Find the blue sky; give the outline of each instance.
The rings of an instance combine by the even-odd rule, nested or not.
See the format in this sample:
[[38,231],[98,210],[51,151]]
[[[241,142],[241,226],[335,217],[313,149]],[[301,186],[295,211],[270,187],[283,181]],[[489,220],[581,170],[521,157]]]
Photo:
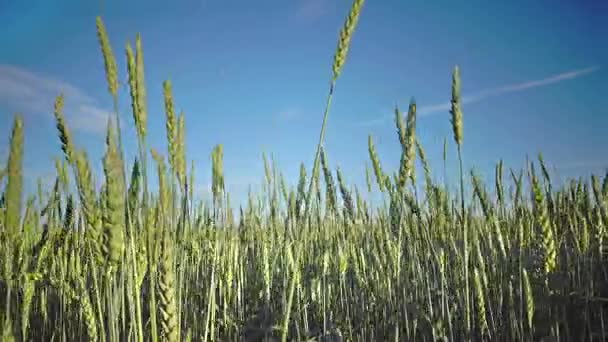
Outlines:
[[[215,144],[224,144],[226,183],[241,199],[249,184],[259,183],[263,176],[262,151],[274,155],[280,169],[294,182],[301,160],[311,165],[325,101],[338,34],[351,1],[321,0],[260,1],[208,0],[143,1],[7,0],[0,2],[0,42],[0,152],[4,160],[14,112],[23,113],[26,125],[26,170],[29,178],[53,174],[53,157],[61,154],[52,116],[53,98],[60,92],[66,93],[66,114],[79,146],[86,147],[100,172],[105,120],[111,106],[95,31],[95,17],[102,14],[119,64],[121,79],[126,79],[124,44],[142,33],[148,95],[150,146],[166,151],[161,83],[166,79],[172,80],[176,107],[186,113],[188,157],[196,162],[198,188],[205,189],[210,181],[210,151]],[[369,133],[373,135],[386,170],[398,168],[399,148],[391,113],[396,103],[405,110],[412,95],[419,105],[418,134],[436,171],[442,171],[441,155],[445,136],[453,149],[448,110],[452,67],[460,65],[464,103],[464,161],[484,174],[491,174],[494,163],[503,158],[507,167],[521,168],[527,154],[534,157],[540,150],[560,177],[601,173],[607,168],[608,86],[608,2],[598,0],[576,1],[405,1],[366,1],[342,76],[338,81],[325,143],[331,163],[345,170],[347,181],[363,183]],[[120,107],[128,153],[136,150],[127,89],[120,92]],[[450,153],[449,164],[455,166],[454,153]]]

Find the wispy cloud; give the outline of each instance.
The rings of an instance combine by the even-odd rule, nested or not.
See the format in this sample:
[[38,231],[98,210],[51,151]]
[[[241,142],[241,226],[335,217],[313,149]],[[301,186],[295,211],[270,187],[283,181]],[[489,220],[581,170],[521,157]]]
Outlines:
[[[580,77],[597,71],[601,68],[598,66],[592,66],[586,68],[573,70],[550,76],[542,79],[525,81],[520,83],[512,84],[480,91],[469,96],[463,96],[462,101],[465,104],[469,104],[479,102],[489,98],[510,93],[518,92],[526,90],[545,86]],[[427,115],[442,112],[447,112],[450,108],[450,102],[427,105],[419,105],[416,112],[420,115]],[[362,126],[371,126],[387,122],[393,116],[385,116],[380,118],[361,122],[357,125]]]
[[99,107],[94,99],[76,86],[44,74],[38,73],[13,65],[0,64],[0,103],[7,106],[12,110],[26,114],[51,114],[56,96],[63,92],[65,99],[65,112],[71,129],[90,133],[101,134],[105,131],[106,123],[109,112]]
[[312,22],[317,20],[325,15],[329,12],[329,5],[328,0],[298,0],[298,6],[295,13],[297,19],[302,20],[308,22]]
[[278,112],[275,116],[277,120],[284,121],[290,121],[298,118],[302,116],[303,115],[303,111],[301,109],[297,108],[288,108]]
[[558,164],[560,163],[554,164],[554,168],[558,170],[571,170],[588,169],[603,168],[608,170],[608,160],[584,160],[580,161],[575,161]]

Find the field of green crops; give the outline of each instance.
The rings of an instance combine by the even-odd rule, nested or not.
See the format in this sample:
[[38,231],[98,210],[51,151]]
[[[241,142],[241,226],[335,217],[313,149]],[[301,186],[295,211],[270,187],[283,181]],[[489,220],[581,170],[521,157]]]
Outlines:
[[[608,175],[572,180],[557,188],[541,156],[527,163],[524,170],[503,170],[503,163],[496,165],[495,182],[485,185],[475,173],[463,169],[466,117],[461,106],[459,68],[455,68],[452,77],[451,120],[460,176],[454,192],[448,191],[448,185],[435,182],[423,149],[416,137],[416,104],[411,101],[405,113],[395,109],[395,126],[401,150],[399,170],[383,170],[370,135],[366,189],[347,184],[339,168],[333,168],[324,151],[324,134],[336,83],[339,79],[364,1],[355,0],[341,31],[333,63],[326,109],[313,165],[301,165],[298,184],[287,184],[279,170],[265,158],[265,182],[259,194],[250,194],[246,206],[233,208],[224,187],[223,150],[220,144],[212,150],[212,204],[194,199],[192,174],[185,153],[185,118],[175,113],[170,81],[163,84],[168,152],[157,151],[147,143],[147,108],[142,41],[138,35],[133,46],[127,44],[128,85],[133,121],[119,122],[116,60],[102,20],[97,20],[98,38],[105,64],[108,91],[115,104],[115,119],[108,122],[102,174],[95,174],[93,162],[72,140],[69,122],[64,119],[62,95],[58,94],[54,110],[61,159],[57,160],[54,187],[24,194],[23,149],[28,142],[20,115],[15,115],[8,160],[0,165],[0,335],[3,341],[539,341],[608,341]],[[121,131],[134,129],[138,138],[137,158],[125,161]],[[382,198],[381,203],[370,203],[370,193]]]

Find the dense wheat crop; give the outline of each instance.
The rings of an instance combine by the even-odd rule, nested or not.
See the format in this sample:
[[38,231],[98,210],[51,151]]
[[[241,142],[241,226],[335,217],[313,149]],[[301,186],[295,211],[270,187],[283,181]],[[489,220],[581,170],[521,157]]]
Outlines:
[[[367,190],[347,184],[347,176],[328,159],[323,141],[330,106],[364,2],[355,0],[339,37],[320,137],[311,169],[302,164],[298,184],[289,185],[273,164],[264,157],[265,175],[262,192],[250,195],[246,206],[234,209],[225,190],[222,144],[214,147],[211,154],[213,201],[208,204],[193,197],[193,171],[186,168],[184,114],[174,112],[172,83],[164,82],[164,104],[168,153],[147,146],[147,121],[163,119],[148,117],[142,41],[138,35],[134,48],[126,44],[129,94],[138,147],[135,160],[125,161],[118,113],[109,121],[101,174],[70,136],[70,123],[63,116],[63,96],[59,93],[54,110],[59,141],[54,186],[27,196],[23,191],[24,122],[15,115],[7,163],[0,166],[0,326],[2,341],[275,341],[457,341],[608,340],[608,176],[573,180],[558,188],[553,183],[541,155],[523,170],[506,173],[502,162],[496,166],[495,184],[485,185],[477,174],[462,169],[466,112],[461,103],[459,68],[452,75],[451,119],[460,172],[457,194],[432,179],[431,166],[416,135],[416,103],[411,101],[406,114],[395,108],[396,138],[401,146],[400,169],[390,172],[382,167],[373,139],[369,137],[370,166],[367,170]],[[97,20],[98,37],[106,68],[108,91],[117,104],[117,64],[101,18]],[[368,199],[371,192],[380,192],[383,202],[374,206]],[[423,185],[416,181],[416,161],[421,160]]]

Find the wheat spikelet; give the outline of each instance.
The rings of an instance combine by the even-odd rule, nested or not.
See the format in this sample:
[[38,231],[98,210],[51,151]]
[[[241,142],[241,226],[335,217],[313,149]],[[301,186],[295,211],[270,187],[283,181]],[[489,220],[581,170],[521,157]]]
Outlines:
[[130,183],[128,193],[128,206],[132,211],[136,209],[140,194],[141,188],[141,173],[138,159],[135,158],[132,169]]
[[474,194],[478,197],[480,205],[481,205],[484,216],[489,219],[493,216],[493,212],[485,188],[481,183],[481,181],[472,169],[471,174],[472,182],[474,190]]
[[407,125],[403,122],[403,116],[398,108],[395,109],[395,119],[397,127],[400,144],[402,149],[398,182],[400,189],[403,189],[408,179],[412,179],[413,183],[415,183],[415,170],[414,170],[416,150],[416,137],[415,133],[416,119],[416,105],[413,99],[412,99],[408,108]]
[[354,0],[351,9],[342,29],[340,32],[339,40],[336,52],[334,56],[333,70],[333,79],[334,83],[339,76],[347,57],[351,39],[359,19],[359,17],[364,0]]
[[338,167],[336,171],[338,181],[341,194],[344,204],[345,210],[351,223],[355,217],[355,210],[353,200],[350,192],[347,187],[342,175],[340,168]]
[[303,162],[300,165],[298,185],[297,187],[296,208],[296,214],[299,218],[301,209],[303,204],[306,198],[306,185],[307,179],[306,181],[307,175],[306,168]]
[[[55,158],[55,168],[57,173],[57,177],[63,187],[64,192],[67,193],[69,192],[70,179],[67,167],[67,162],[63,161],[59,158]],[[39,197],[41,197],[40,192],[39,190]]]
[[484,287],[483,286],[481,280],[479,269],[476,267],[474,270],[474,281],[476,298],[477,312],[477,322],[482,333],[485,334],[488,330],[488,324],[486,316],[486,307]]
[[269,186],[272,182],[272,173],[271,169],[266,153],[265,153],[262,154],[264,167],[264,174],[266,182]]
[[167,80],[168,81],[163,82],[163,94],[165,107],[166,119],[166,131],[168,147],[169,162],[171,167],[175,172],[176,168],[177,144],[177,118],[174,110],[174,106],[171,81]]
[[401,149],[401,155],[399,171],[398,178],[398,188],[403,189],[409,177],[408,163],[407,156],[407,129],[403,117],[399,108],[395,108],[395,121],[397,129],[398,138],[400,143]]
[[170,196],[167,182],[166,177],[166,168],[164,159],[156,150],[152,149],[151,152],[153,158],[157,164],[158,173],[159,189],[159,204],[161,211],[160,215],[168,213],[169,207],[169,196]]
[[452,84],[452,88],[451,107],[450,111],[451,115],[451,121],[453,129],[454,139],[457,145],[460,146],[462,145],[463,135],[463,116],[461,107],[460,82],[460,75],[459,68],[460,67],[456,66],[453,71]]
[[387,182],[386,182],[384,173],[382,170],[379,158],[374,145],[372,136],[370,135],[368,138],[368,149],[370,157],[376,178],[379,189],[383,192],[385,190]]
[[185,143],[185,118],[183,113],[181,113],[178,118],[177,122],[176,143],[176,157],[175,155],[176,170],[175,172],[180,183],[182,189],[185,189],[186,181],[186,166]]
[[533,293],[532,288],[528,274],[526,269],[522,269],[523,280],[523,284],[525,293],[525,303],[527,318],[528,328],[533,330],[533,323],[535,307]]
[[85,325],[87,329],[87,334],[90,341],[98,341],[97,319],[96,318],[89,294],[85,286],[83,277],[80,277],[79,279],[81,295],[77,296],[79,297],[79,302],[81,306],[81,311],[85,321]]
[[547,209],[544,202],[544,197],[540,187],[539,182],[534,174],[532,177],[534,199],[536,215],[536,223],[540,228],[542,236],[542,246],[544,262],[543,260],[545,274],[551,273],[556,268],[557,258],[557,252],[555,244],[555,240],[550,220],[549,219]]
[[366,161],[365,166],[365,176],[367,191],[370,192],[372,191],[372,186],[371,171],[369,167],[369,165]]
[[223,145],[216,145],[212,153],[212,192],[215,200],[217,201],[224,190],[223,160]]
[[58,95],[55,101],[54,108],[54,114],[56,121],[56,127],[58,131],[61,144],[61,148],[64,154],[65,158],[68,163],[72,163],[74,159],[74,149],[71,135],[69,130],[66,124],[65,119],[63,113],[64,103],[64,99],[63,95]]
[[24,278],[23,289],[23,293],[21,315],[21,328],[22,340],[26,341],[28,332],[30,320],[31,307],[36,288],[36,281],[33,277],[28,274]]
[[141,128],[142,132],[145,132],[147,123],[147,115],[146,92],[145,83],[144,66],[143,47],[141,39],[141,35],[137,34],[136,39],[136,54],[135,58],[136,72],[136,80],[137,100],[139,112],[138,115],[138,119],[141,124]]
[[161,249],[159,274],[160,300],[161,325],[163,336],[165,341],[175,342],[179,340],[178,314],[175,290],[176,288],[176,283],[174,267],[174,255],[173,246],[166,233],[164,235]]
[[423,167],[425,179],[425,181],[427,189],[431,189],[433,183],[431,175],[431,171],[429,162],[426,156],[425,150],[423,148],[419,140],[415,138],[416,148],[421,162]]
[[102,261],[101,246],[101,220],[99,216],[99,210],[96,204],[97,198],[94,189],[94,185],[91,170],[87,156],[85,152],[81,151],[75,155],[77,186],[81,204],[87,224],[86,234],[93,252],[94,257],[99,261]]
[[5,220],[4,224],[11,236],[19,231],[21,217],[22,203],[23,171],[23,154],[24,142],[23,121],[20,115],[16,115],[13,126],[10,139],[10,148],[7,167],[8,179],[5,192],[6,203]]
[[323,170],[326,187],[326,199],[329,213],[335,212],[337,203],[337,197],[335,185],[329,168],[326,154],[323,148],[321,150],[321,165]]
[[192,160],[191,163],[190,167],[190,171],[189,176],[190,174],[188,186],[189,196],[189,197],[192,201],[194,197],[195,177],[195,167],[194,160]]
[[496,167],[495,172],[495,186],[499,204],[500,203],[504,203],[504,198],[503,177],[503,162],[504,161],[500,160]]
[[15,342],[16,340],[12,330],[13,324],[9,314],[9,316],[1,323],[0,335],[0,339],[4,342]]
[[128,75],[129,92],[131,99],[132,113],[137,134],[141,141],[146,135],[145,113],[140,106],[137,87],[138,87],[138,77],[137,73],[138,69],[136,63],[136,58],[129,42],[126,45],[127,67]]
[[123,166],[116,144],[113,128],[108,120],[107,147],[103,163],[106,181],[105,204],[105,209],[103,213],[104,235],[103,253],[110,267],[115,267],[121,259],[124,251],[125,245],[124,243],[125,186],[121,177]]
[[108,35],[106,31],[105,26],[101,18],[97,16],[96,21],[97,33],[103,56],[104,60],[104,66],[108,85],[108,89],[112,96],[117,97],[118,86],[117,65],[112,50]]
[[415,185],[415,171],[416,149],[416,104],[413,98],[409,104],[407,117],[406,144],[405,152],[407,163],[407,175],[413,182]]
[[550,177],[549,172],[546,166],[542,153],[539,153],[538,157],[541,168],[542,173],[545,180],[549,185],[551,181]]

